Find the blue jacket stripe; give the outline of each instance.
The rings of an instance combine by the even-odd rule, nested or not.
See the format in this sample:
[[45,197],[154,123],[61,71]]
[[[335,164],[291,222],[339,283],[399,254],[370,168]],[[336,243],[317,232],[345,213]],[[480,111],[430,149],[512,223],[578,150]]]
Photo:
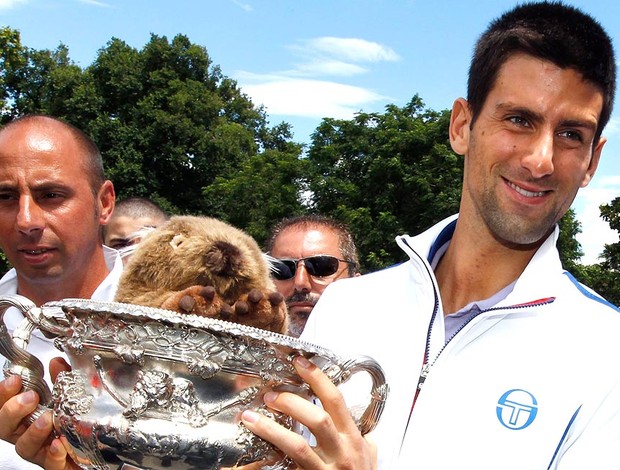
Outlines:
[[612,304],[603,298],[586,289],[571,273],[565,271],[564,273],[571,281],[583,295],[589,298],[602,304],[612,308],[620,313],[620,308],[613,304]]
[[575,412],[569,422],[560,440],[547,469],[548,470],[552,467],[552,465],[557,456],[557,454],[561,446],[564,441],[569,430],[577,416],[581,408],[581,404]]

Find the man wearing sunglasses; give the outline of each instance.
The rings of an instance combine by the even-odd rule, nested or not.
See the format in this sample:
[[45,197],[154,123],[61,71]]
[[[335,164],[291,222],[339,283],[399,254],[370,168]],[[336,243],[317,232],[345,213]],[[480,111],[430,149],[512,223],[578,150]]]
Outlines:
[[272,275],[277,289],[285,298],[289,314],[289,334],[298,337],[302,332],[314,306],[327,286],[336,280],[360,275],[357,251],[351,233],[345,225],[328,217],[316,215],[307,215],[283,220],[274,226],[266,247],[269,255],[273,257]]

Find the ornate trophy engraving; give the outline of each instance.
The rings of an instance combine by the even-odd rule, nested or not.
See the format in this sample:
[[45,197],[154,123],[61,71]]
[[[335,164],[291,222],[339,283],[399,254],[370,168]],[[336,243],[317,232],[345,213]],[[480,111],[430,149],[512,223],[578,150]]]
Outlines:
[[[265,407],[261,396],[271,389],[291,391],[309,399],[313,394],[295,372],[291,360],[298,355],[304,355],[328,373],[334,383],[339,385],[358,372],[368,373],[372,380],[371,400],[358,422],[362,434],[371,431],[379,420],[389,390],[380,366],[367,356],[343,360],[324,348],[290,337],[234,323],[127,304],[76,299],[48,303],[39,308],[22,296],[0,297],[0,320],[9,307],[17,307],[26,318],[11,336],[0,321],[0,351],[9,359],[4,366],[4,375],[21,374],[24,386],[40,393],[41,405],[31,419],[52,408],[55,427],[76,463],[85,469],[112,470],[124,463],[147,469],[214,470],[264,461],[274,470],[284,470],[290,467],[289,460],[270,444],[251,433],[240,421],[239,415],[247,408],[262,413],[290,429],[298,430],[298,423]],[[55,341],[56,346],[69,356],[73,371],[60,374],[51,393],[43,379],[43,365],[26,350],[32,331],[37,328]]]

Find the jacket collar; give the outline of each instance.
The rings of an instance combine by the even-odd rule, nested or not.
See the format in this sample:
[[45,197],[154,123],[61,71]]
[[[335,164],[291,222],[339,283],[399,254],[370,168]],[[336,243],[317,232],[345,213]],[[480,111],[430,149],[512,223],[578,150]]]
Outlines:
[[[557,283],[563,270],[556,245],[559,234],[559,228],[556,223],[555,229],[536,252],[517,281],[513,290],[498,306],[519,304],[532,302],[537,300],[556,296],[559,287]],[[424,270],[432,272],[430,265],[437,253],[450,241],[455,229],[458,213],[443,220],[419,235],[412,237],[405,235],[397,237],[396,241],[409,257],[413,265],[418,265],[422,259],[427,268]]]

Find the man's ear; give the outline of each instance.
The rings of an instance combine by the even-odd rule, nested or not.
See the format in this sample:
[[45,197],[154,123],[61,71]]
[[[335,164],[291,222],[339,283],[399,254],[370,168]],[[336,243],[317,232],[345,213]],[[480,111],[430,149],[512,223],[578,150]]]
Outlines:
[[113,184],[110,180],[106,180],[102,185],[99,191],[98,196],[97,203],[99,206],[99,221],[101,225],[106,225],[111,217],[115,204],[115,192]]
[[468,102],[463,98],[459,98],[454,102],[451,113],[449,135],[452,148],[458,155],[466,155],[468,151],[471,120],[471,114]]
[[581,183],[580,187],[583,188],[587,186],[590,182],[596,171],[600,160],[602,150],[607,140],[605,137],[601,136],[596,146],[593,150],[591,159],[587,170]]

